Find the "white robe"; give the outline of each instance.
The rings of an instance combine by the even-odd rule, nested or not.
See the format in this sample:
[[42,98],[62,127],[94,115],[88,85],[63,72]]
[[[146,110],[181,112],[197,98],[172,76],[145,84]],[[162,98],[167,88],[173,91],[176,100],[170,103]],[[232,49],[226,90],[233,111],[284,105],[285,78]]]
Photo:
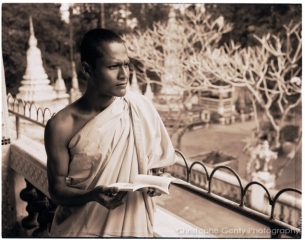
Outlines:
[[[113,103],[102,112],[87,123],[71,140],[69,144],[69,149],[71,156],[71,161],[67,178],[70,186],[82,189],[91,189],[98,185],[109,185],[116,182],[133,182],[134,177],[139,174],[151,174],[151,169],[172,165],[176,161],[175,152],[167,132],[155,108],[147,98],[134,92],[128,92],[124,97],[115,99]],[[51,228],[51,237],[84,237],[88,236],[97,237],[153,237],[154,200],[145,193],[139,192],[128,192],[127,202],[113,210],[109,210],[96,202],[91,202],[79,207],[65,207],[59,206],[56,211]]]

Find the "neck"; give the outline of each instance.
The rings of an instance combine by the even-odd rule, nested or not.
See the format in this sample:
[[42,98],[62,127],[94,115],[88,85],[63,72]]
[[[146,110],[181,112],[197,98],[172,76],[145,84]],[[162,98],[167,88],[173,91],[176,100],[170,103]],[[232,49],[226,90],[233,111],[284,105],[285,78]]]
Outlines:
[[99,95],[98,94],[87,91],[86,91],[82,97],[82,99],[81,99],[84,104],[85,108],[89,111],[93,111],[98,112],[98,113],[102,111],[106,108],[114,101],[115,97],[111,96]]

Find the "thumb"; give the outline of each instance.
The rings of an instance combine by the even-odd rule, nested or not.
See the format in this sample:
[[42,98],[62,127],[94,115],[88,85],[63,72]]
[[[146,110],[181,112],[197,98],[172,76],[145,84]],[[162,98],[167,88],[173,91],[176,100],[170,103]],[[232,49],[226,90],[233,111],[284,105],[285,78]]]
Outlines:
[[101,192],[106,193],[118,193],[118,188],[116,187],[112,187],[102,186],[102,185],[98,187]]

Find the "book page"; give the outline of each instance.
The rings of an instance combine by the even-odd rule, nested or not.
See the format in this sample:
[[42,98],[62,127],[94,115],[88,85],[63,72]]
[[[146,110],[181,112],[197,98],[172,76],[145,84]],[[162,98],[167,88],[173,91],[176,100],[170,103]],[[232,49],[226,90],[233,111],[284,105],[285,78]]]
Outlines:
[[191,184],[185,181],[177,178],[174,178],[172,181],[172,183],[180,184],[185,185],[189,185]]
[[188,185],[190,184],[182,180],[172,177],[153,176],[149,175],[140,174],[135,177],[134,182],[135,183],[124,183],[120,182],[109,185],[108,187],[116,187],[121,191],[135,191],[139,189],[150,187],[157,189],[164,193],[169,194],[169,186],[171,182],[174,183]]
[[154,185],[158,186],[162,188],[168,188],[169,184],[172,183],[180,184],[185,185],[189,185],[191,184],[185,181],[174,177],[169,177],[155,176],[140,174],[135,177],[134,183],[137,184],[147,184]]
[[148,185],[139,184],[127,183],[117,182],[119,183],[115,183],[108,186],[109,187],[117,187],[119,191],[135,191],[142,188],[149,187]]
[[175,178],[171,178],[158,176],[144,175],[140,174],[135,177],[134,184],[146,185],[150,185],[152,187],[158,187],[162,189],[167,192],[168,190],[169,185],[173,180]]

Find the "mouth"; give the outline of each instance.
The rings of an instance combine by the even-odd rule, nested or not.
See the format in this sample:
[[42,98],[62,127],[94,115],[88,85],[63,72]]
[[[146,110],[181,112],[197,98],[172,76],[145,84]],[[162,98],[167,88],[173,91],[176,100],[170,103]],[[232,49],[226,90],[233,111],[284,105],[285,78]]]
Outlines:
[[118,86],[126,86],[127,84],[127,82],[123,83],[122,83],[115,85]]

